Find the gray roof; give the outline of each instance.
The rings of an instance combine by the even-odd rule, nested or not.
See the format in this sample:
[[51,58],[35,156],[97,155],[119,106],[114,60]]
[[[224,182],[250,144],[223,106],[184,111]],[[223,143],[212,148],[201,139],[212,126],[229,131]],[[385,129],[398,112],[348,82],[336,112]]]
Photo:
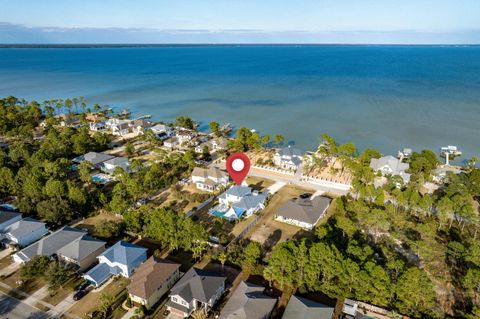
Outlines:
[[270,318],[270,315],[278,299],[263,295],[264,287],[255,285],[242,281],[227,302],[222,310],[219,319],[265,319]]
[[252,192],[250,187],[241,185],[234,185],[227,190],[226,189],[225,194],[231,195],[239,197],[242,197],[251,193]]
[[142,255],[146,255],[147,249],[125,241],[119,241],[115,244],[102,253],[102,256],[113,262],[115,262],[130,266],[132,262]]
[[41,239],[17,253],[22,260],[27,261],[35,256],[40,255],[49,257],[54,254],[58,254],[78,261],[96,251],[100,248],[105,246],[105,242],[96,239],[92,237],[88,236],[86,232],[66,226],[59,230]]
[[21,238],[37,230],[37,229],[44,228],[46,224],[40,221],[30,218],[27,217],[10,225],[3,230],[2,232],[6,234],[10,234],[12,237],[17,238]]
[[300,150],[296,148],[293,148],[290,146],[283,148],[278,151],[279,155],[283,157],[301,157],[302,155],[301,151]]
[[91,282],[92,282],[97,286],[99,286],[111,277],[112,275],[117,274],[121,272],[122,271],[116,268],[118,267],[111,268],[108,264],[104,263],[100,263],[91,269],[86,273],[85,272],[84,278]]
[[126,164],[128,165],[130,164],[128,158],[124,157],[115,157],[113,158],[108,160],[103,163],[109,163],[107,164],[118,166]]
[[334,308],[311,300],[296,296],[292,296],[288,303],[284,313],[281,319],[331,319],[333,315]]
[[264,203],[266,199],[266,195],[262,194],[255,194],[257,195],[251,194],[247,194],[249,195],[244,196],[237,202],[231,205],[238,208],[242,208],[246,210],[253,208],[255,208],[259,205]]
[[206,168],[195,167],[192,172],[192,176],[196,176],[201,177],[206,179],[210,177],[215,178],[222,178],[228,176],[225,172],[216,167],[212,167]]
[[225,283],[226,278],[210,272],[192,267],[171,289],[171,295],[178,295],[188,302],[194,299],[207,303],[221,286]]
[[0,224],[2,224],[8,221],[16,218],[19,216],[21,216],[21,213],[6,211],[0,211]]
[[408,169],[409,168],[409,164],[407,163],[403,163],[398,159],[390,155],[386,156],[385,156],[378,159],[372,158],[371,160],[370,167],[375,170],[377,170],[385,166],[387,166],[391,168],[394,173],[398,174]]
[[90,152],[73,159],[73,162],[80,163],[84,161],[89,161],[92,165],[96,165],[104,162],[113,158],[114,158],[114,156],[102,153],[94,152]]
[[315,224],[330,204],[331,200],[330,198],[322,196],[318,196],[311,199],[292,199],[286,202],[279,208],[277,212],[277,216],[281,216],[287,218],[311,224]]

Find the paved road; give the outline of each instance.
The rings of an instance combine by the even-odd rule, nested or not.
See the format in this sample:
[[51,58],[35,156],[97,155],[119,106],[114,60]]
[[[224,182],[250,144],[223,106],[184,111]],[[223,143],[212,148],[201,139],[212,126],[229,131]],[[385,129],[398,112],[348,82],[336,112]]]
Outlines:
[[[306,188],[313,189],[319,191],[332,193],[338,195],[344,195],[348,193],[348,190],[338,188],[334,185],[321,185],[314,183],[308,182],[301,180],[301,175],[297,174],[293,175],[288,175],[252,167],[249,172],[248,175],[272,180],[276,182],[288,184],[292,184]],[[225,162],[219,162],[212,165],[221,169],[225,169]]]
[[38,309],[28,305],[19,300],[12,297],[6,295],[0,292],[0,318],[5,319],[41,319],[52,318],[43,312]]

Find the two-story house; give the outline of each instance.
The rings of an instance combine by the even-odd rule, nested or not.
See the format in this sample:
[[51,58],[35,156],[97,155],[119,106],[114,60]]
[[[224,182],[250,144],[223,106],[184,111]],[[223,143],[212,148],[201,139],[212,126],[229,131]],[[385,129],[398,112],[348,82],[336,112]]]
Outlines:
[[147,249],[130,243],[125,241],[120,241],[106,250],[100,255],[97,258],[99,263],[82,276],[96,287],[101,285],[109,279],[110,277],[119,275],[128,278],[132,275],[133,271],[143,262],[147,259]]
[[180,267],[181,265],[170,261],[152,256],[145,263],[141,264],[131,277],[131,281],[127,288],[130,298],[134,304],[139,306],[142,305],[149,309],[151,309],[172,287],[181,276]]
[[264,204],[266,199],[266,195],[252,190],[250,187],[241,185],[234,185],[223,193],[218,198],[219,204],[209,210],[212,215],[224,218],[228,220],[233,220],[241,218],[243,216],[248,217],[260,210],[264,208]]
[[370,163],[370,167],[376,172],[380,172],[383,176],[387,175],[400,176],[406,184],[410,181],[410,174],[406,173],[409,168],[409,163],[404,163],[400,160],[390,155],[379,158],[372,158]]
[[301,151],[295,148],[288,146],[277,151],[273,159],[274,164],[284,169],[297,170],[300,166],[302,162],[303,158]]
[[197,308],[207,314],[220,298],[225,290],[225,285],[226,277],[220,276],[214,273],[195,268],[192,268],[171,288],[170,299],[167,303],[167,308],[171,313],[184,318],[190,316]]
[[172,137],[174,135],[174,131],[172,127],[162,124],[158,124],[150,128],[150,129],[154,134],[156,137],[162,140]]
[[227,173],[215,167],[210,167],[206,169],[204,168],[195,167],[192,173],[192,181],[196,186],[197,189],[209,192],[212,192],[222,186],[226,187],[229,181],[229,177]]
[[27,246],[36,241],[49,232],[46,227],[46,224],[40,221],[28,217],[17,221],[0,231],[0,235],[1,243],[6,246],[11,245],[15,245],[21,247]]

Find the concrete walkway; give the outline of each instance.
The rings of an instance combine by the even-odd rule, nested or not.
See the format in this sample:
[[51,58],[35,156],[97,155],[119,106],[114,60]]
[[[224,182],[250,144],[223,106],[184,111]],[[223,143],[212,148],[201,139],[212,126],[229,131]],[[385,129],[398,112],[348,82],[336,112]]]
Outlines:
[[0,270],[0,276],[8,277],[10,275],[16,271],[20,268],[20,265],[16,263],[13,263],[5,267]]
[[0,251],[0,259],[6,258],[6,257],[10,256],[11,253],[10,249],[6,248],[8,249],[4,249]]
[[[63,300],[55,306],[54,307],[54,308],[47,312],[50,314],[54,314],[63,315],[76,303],[73,299],[73,295],[77,292],[72,292]],[[70,315],[69,315],[69,316],[73,317]]]
[[267,192],[272,195],[279,191],[282,187],[286,185],[286,183],[282,182],[276,182],[276,183],[267,188]]
[[[272,180],[276,182],[279,182],[287,184],[293,184],[302,187],[320,191],[332,193],[338,195],[346,195],[349,191],[345,189],[345,186],[338,186],[333,183],[323,182],[319,180],[309,182],[305,180],[301,177],[301,170],[297,171],[297,174],[293,175],[288,175],[252,167],[249,172],[248,175]],[[225,169],[225,162],[223,161],[212,165],[221,169]]]
[[128,312],[123,315],[121,319],[129,319],[134,315],[135,311],[138,308],[134,307],[130,309],[129,308]]

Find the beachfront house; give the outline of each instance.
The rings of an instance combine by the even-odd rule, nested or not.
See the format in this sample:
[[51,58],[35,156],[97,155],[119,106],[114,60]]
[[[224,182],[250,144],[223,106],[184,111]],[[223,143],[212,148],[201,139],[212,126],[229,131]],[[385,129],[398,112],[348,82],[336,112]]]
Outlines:
[[20,213],[15,212],[11,211],[0,210],[0,231],[4,230],[4,229],[12,224],[21,220],[22,218],[22,214]]
[[285,310],[283,314],[282,319],[298,319],[303,318],[310,319],[308,318],[323,319],[332,319],[335,308],[312,300],[297,296],[293,295],[290,299]]
[[409,164],[401,162],[401,161],[393,156],[389,155],[377,159],[372,157],[370,164],[370,166],[375,172],[379,172],[384,175],[400,176],[406,184],[410,181],[410,174],[406,173],[409,168]]
[[150,309],[165,295],[181,276],[180,267],[181,265],[170,261],[152,256],[145,263],[141,264],[131,277],[131,281],[127,288],[130,298],[134,305],[139,306],[143,305],[146,309]]
[[252,190],[250,187],[241,185],[234,185],[223,193],[218,198],[219,204],[214,207],[210,210],[210,214],[232,221],[244,217],[248,217],[252,215],[265,207],[266,195]]
[[90,152],[83,155],[77,157],[72,160],[74,163],[79,164],[84,161],[85,161],[89,162],[92,166],[94,168],[101,169],[103,165],[104,162],[114,158],[114,156],[102,153],[94,152]]
[[179,146],[179,139],[175,136],[174,136],[165,140],[163,144],[166,148],[173,149]]
[[461,169],[457,167],[444,165],[432,171],[432,177],[434,182],[439,183],[444,183],[446,179],[449,175],[457,175],[462,173]]
[[84,274],[84,278],[96,287],[100,286],[112,276],[122,276],[128,278],[132,275],[133,271],[143,262],[147,259],[147,249],[124,241],[120,241],[106,250],[100,255],[98,257],[98,264],[86,273]]
[[14,245],[20,247],[25,247],[38,240],[43,236],[48,233],[46,226],[46,224],[40,221],[28,217],[17,221],[11,224],[0,231],[0,243],[6,247],[10,245]]
[[111,118],[106,121],[106,126],[111,129],[112,134],[118,136],[122,136],[128,134],[130,131],[129,121],[115,118]]
[[191,178],[197,189],[209,192],[213,192],[221,186],[226,187],[229,181],[229,177],[227,173],[215,167],[204,168],[194,167]]
[[105,242],[89,236],[88,237],[87,232],[66,226],[43,238],[18,252],[13,255],[13,260],[18,263],[24,263],[29,261],[36,256],[45,256],[50,258],[54,256],[67,262],[75,266],[79,271],[83,271],[94,263],[97,256],[105,250]]
[[150,122],[142,119],[138,119],[129,122],[129,125],[133,134],[139,135],[144,134],[144,131],[148,129],[152,126]]
[[312,199],[308,198],[295,198],[287,201],[278,209],[275,215],[275,219],[278,221],[297,226],[307,230],[312,230],[319,220],[324,215],[330,204],[331,200],[330,198],[322,196],[317,196]]
[[220,313],[219,319],[261,319],[270,318],[271,314],[276,303],[277,299],[264,294],[264,287],[256,285],[243,281],[238,286],[234,293],[230,297]]
[[220,298],[225,290],[225,285],[226,277],[220,276],[211,272],[195,268],[192,268],[171,288],[170,299],[167,303],[167,309],[173,314],[182,318],[188,317],[197,309],[207,314]]
[[175,137],[176,136],[178,140],[178,142],[181,146],[186,144],[191,141],[196,137],[196,133],[194,131],[183,129],[181,129],[177,130]]
[[150,128],[150,129],[154,134],[156,137],[162,140],[172,137],[174,135],[174,131],[172,127],[162,124],[158,124]]
[[127,157],[115,157],[113,158],[108,160],[104,162],[101,168],[102,171],[108,174],[112,175],[117,168],[119,168],[126,172],[130,172],[131,171],[130,166],[131,165]]
[[90,131],[99,132],[99,131],[103,131],[107,129],[107,126],[105,121],[101,121],[99,122],[91,122],[89,123],[89,127]]
[[212,139],[210,142],[212,146],[212,152],[221,151],[227,149],[228,143],[227,139],[223,137],[219,137]]
[[205,141],[207,142],[204,142],[195,146],[195,152],[199,154],[203,153],[204,148],[207,148],[208,152],[211,152],[213,149],[213,147],[210,141]]
[[285,169],[293,170],[297,170],[300,166],[302,162],[303,155],[299,149],[293,148],[290,145],[277,151],[274,156],[273,161],[275,165]]

